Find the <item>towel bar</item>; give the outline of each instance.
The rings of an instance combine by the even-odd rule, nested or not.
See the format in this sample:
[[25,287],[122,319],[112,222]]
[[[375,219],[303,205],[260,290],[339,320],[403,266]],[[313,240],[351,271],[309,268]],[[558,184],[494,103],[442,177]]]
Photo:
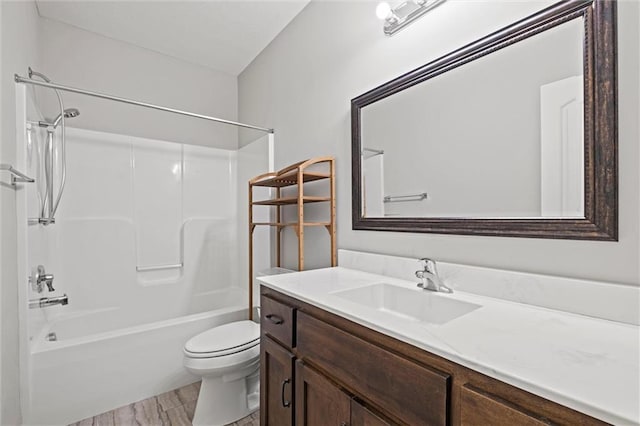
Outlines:
[[139,272],[158,270],[173,269],[178,269],[183,267],[183,263],[178,263],[180,264],[159,265],[151,266],[136,266],[136,271]]

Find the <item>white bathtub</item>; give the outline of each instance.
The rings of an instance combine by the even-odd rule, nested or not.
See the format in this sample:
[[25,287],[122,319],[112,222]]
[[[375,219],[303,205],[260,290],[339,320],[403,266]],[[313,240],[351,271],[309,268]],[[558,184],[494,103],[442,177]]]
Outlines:
[[[180,387],[199,380],[184,370],[182,350],[186,341],[193,336],[214,326],[247,318],[246,297],[236,288],[215,295],[218,309],[140,325],[128,326],[133,322],[141,320],[133,315],[126,315],[118,309],[106,309],[89,313],[61,316],[50,322],[31,343],[29,410],[24,423],[34,425],[48,425],[67,424]],[[56,333],[58,341],[46,341],[45,336],[51,332]]]

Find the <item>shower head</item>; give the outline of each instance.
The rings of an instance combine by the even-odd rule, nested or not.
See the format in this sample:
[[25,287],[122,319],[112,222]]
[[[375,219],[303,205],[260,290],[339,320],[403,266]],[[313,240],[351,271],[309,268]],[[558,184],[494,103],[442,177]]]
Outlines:
[[[74,108],[64,109],[64,118],[74,118],[81,114],[80,113],[78,109]],[[62,114],[59,114],[54,120],[52,124],[54,128],[55,129],[58,125],[60,121],[62,118]]]

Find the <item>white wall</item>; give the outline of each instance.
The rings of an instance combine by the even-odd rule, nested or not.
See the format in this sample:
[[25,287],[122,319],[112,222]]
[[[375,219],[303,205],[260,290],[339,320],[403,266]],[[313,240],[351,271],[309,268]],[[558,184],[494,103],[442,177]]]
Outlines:
[[[234,76],[182,61],[174,58],[47,19],[40,19],[41,35],[40,40],[42,56],[41,71],[55,82],[89,90],[232,120],[237,119],[237,80]],[[75,107],[80,109],[81,115],[73,120],[72,126],[81,128],[184,143],[206,145],[229,149],[237,148],[237,129],[231,126],[69,93],[64,93],[65,107]],[[55,96],[50,95],[45,98],[45,112],[50,116],[58,115],[59,109]]]
[[[304,158],[331,154],[337,156],[338,246],[343,248],[418,257],[428,256],[446,261],[639,285],[639,236],[638,121],[638,3],[625,0],[619,2],[619,110],[620,242],[601,242],[441,235],[431,234],[352,231],[351,224],[350,100],[366,91],[525,16],[540,10],[552,2],[471,2],[450,0],[393,37],[384,37],[381,23],[375,17],[375,2],[311,2],[298,16],[256,59],[239,77],[240,121],[264,122],[277,129],[276,168]],[[309,266],[327,266],[309,256]]]
[[[0,415],[0,424],[20,424],[20,418],[18,308],[18,286],[16,248],[16,198],[14,189],[3,184],[9,181],[9,177],[3,173],[1,177],[0,192],[0,242],[0,292],[1,310],[0,350],[2,354],[0,370],[0,404],[2,408]],[[30,65],[38,65],[39,54],[38,37],[39,32],[37,11],[34,2],[0,2],[2,13],[0,29],[2,37],[0,85],[2,92],[1,100],[2,104],[1,116],[0,163],[16,163],[16,101],[13,74],[25,70]]]

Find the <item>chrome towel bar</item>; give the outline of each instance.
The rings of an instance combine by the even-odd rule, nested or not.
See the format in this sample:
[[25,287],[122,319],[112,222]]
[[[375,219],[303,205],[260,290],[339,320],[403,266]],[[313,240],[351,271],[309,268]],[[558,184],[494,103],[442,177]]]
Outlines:
[[12,166],[8,164],[0,164],[0,170],[8,171],[12,174],[11,185],[15,185],[17,183],[32,183],[36,181],[23,173],[17,170]]

